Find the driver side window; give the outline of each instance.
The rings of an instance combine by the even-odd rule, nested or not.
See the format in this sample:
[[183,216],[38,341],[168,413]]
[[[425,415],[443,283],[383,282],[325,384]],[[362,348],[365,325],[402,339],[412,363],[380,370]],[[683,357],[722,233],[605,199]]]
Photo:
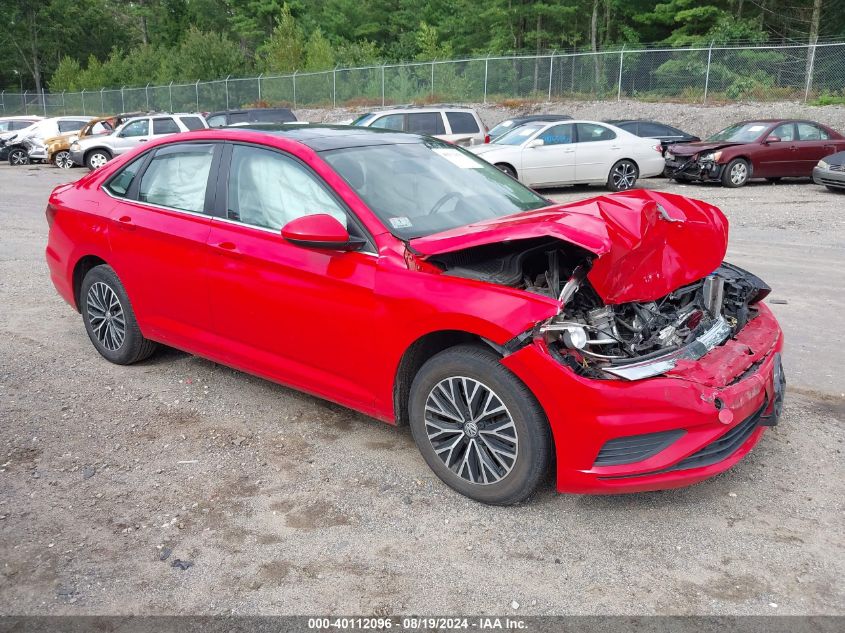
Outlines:
[[242,145],[234,145],[228,181],[227,218],[257,227],[279,230],[291,220],[308,215],[324,213],[335,217],[344,227],[348,227],[346,213],[315,175],[294,159],[274,151]]
[[538,138],[542,139],[544,146],[563,144],[569,144],[573,142],[573,124],[561,124],[549,128],[542,133]]
[[773,129],[769,136],[774,136],[778,138],[782,141],[795,141],[794,124],[789,123],[787,124],[783,124]]
[[136,137],[148,135],[148,119],[141,119],[128,123],[123,129],[120,136],[125,137]]

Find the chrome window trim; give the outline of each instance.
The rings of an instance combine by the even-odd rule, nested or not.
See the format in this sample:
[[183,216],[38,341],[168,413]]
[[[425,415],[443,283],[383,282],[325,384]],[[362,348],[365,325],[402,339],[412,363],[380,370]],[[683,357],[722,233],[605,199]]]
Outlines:
[[175,208],[139,200],[118,196],[109,191],[104,184],[99,188],[110,197],[116,200],[139,205],[157,210],[171,211],[210,219],[214,219],[214,216],[207,212],[199,212]]

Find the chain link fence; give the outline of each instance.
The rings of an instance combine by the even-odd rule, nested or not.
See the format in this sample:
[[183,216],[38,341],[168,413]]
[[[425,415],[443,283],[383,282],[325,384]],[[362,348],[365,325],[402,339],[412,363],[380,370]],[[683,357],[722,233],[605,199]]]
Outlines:
[[590,53],[551,53],[533,56],[503,56],[457,60],[441,60],[295,73],[289,75],[234,78],[188,83],[48,94],[0,92],[0,115],[95,115],[137,111],[215,111],[255,105],[274,105],[292,107],[376,106],[417,102],[500,102],[510,100],[543,101],[561,99],[606,100],[610,99],[667,100],[692,103],[741,101],[813,100],[823,95],[845,98],[845,42],[804,45],[628,49]]

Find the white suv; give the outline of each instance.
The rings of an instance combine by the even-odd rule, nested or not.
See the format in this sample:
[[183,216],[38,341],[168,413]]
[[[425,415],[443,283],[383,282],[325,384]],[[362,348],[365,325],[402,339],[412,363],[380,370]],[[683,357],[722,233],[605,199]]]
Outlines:
[[479,116],[473,109],[456,106],[402,106],[375,111],[360,116],[352,122],[353,126],[368,127],[407,132],[431,136],[459,145],[466,146],[484,143],[487,131]]
[[167,135],[207,128],[208,124],[201,114],[160,114],[136,117],[129,119],[111,134],[83,138],[71,144],[70,149],[71,160],[76,164],[84,165],[91,169],[95,169],[104,165],[115,156],[122,154],[145,142]]

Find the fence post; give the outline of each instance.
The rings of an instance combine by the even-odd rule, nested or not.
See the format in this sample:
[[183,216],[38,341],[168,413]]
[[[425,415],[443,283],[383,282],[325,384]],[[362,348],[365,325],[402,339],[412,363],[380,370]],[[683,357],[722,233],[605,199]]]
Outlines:
[[551,101],[552,86],[553,80],[553,65],[554,55],[556,51],[554,49],[550,57],[549,80],[548,93],[548,97],[547,101]]
[[484,75],[484,92],[483,103],[486,104],[487,102],[487,93],[488,77],[488,73],[489,53],[485,58]]
[[83,89],[81,93],[82,108],[83,114],[84,115],[86,114],[85,107],[85,96],[84,98],[85,89]]
[[5,113],[5,91],[4,89],[1,93],[0,91],[0,99],[2,99],[2,104],[4,115]]
[[102,86],[100,91],[101,95],[101,114],[105,114],[104,99],[104,89]]
[[711,41],[708,49],[708,53],[706,70],[704,92],[703,103],[706,104],[709,86],[709,77],[711,65],[712,53],[713,42]]
[[434,93],[434,70],[436,58],[432,61],[431,68],[430,90],[430,94],[433,99]]
[[63,115],[65,115],[67,114],[66,110],[65,97],[65,92],[63,89],[62,94],[62,105]]
[[145,88],[146,109],[149,113],[150,110],[149,99],[149,94],[148,90],[149,86],[149,82]]
[[124,90],[125,86],[121,86],[121,108],[122,112],[120,113],[125,113],[126,111],[125,105]]
[[45,119],[48,115],[47,110],[46,98],[46,94],[43,88],[42,87],[41,94],[41,98]]
[[172,114],[173,110],[172,87],[173,82],[172,80],[169,85],[169,95],[170,111]]
[[806,105],[811,88],[813,75],[816,46],[815,40],[811,45],[809,61],[807,65],[807,74],[804,101]]
[[619,70],[618,79],[617,98],[617,102],[621,101],[622,82],[623,68],[625,46],[624,43],[622,49],[620,52]]
[[336,65],[332,72],[332,78],[333,84],[332,88],[333,96],[333,107],[336,107],[336,77],[337,65]]
[[21,96],[23,105],[24,113],[26,116],[28,113],[28,107],[26,95],[27,95],[28,90],[25,90]]
[[258,76],[257,81],[257,85],[258,91],[257,89],[258,100],[260,103],[261,99],[261,78],[263,77],[263,73],[262,73]]
[[299,70],[295,70],[293,76],[292,75],[293,93],[293,106],[295,110],[297,106],[296,91],[296,76]]
[[195,83],[196,99],[196,111],[198,112],[200,111],[199,102],[199,95],[198,88],[199,80]]
[[381,82],[382,104],[383,108],[385,104],[385,65],[383,64],[381,68]]

